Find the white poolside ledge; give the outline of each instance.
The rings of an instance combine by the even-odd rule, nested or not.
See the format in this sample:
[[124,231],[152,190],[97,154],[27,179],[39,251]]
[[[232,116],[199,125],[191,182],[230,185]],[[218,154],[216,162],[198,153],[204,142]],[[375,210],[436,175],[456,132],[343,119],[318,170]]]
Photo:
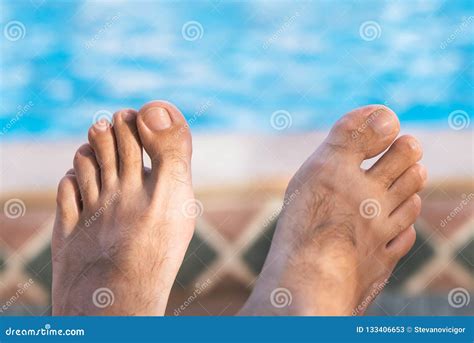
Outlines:
[[[290,135],[244,135],[230,134],[194,135],[193,179],[196,189],[246,184],[278,178],[289,178],[327,135],[326,131],[310,133]],[[72,159],[75,151],[85,141],[54,141],[2,142],[0,153],[1,162],[0,187],[2,195],[19,192],[35,192],[54,191],[58,181],[72,165]],[[422,163],[427,166],[431,182],[439,182],[472,179],[474,174],[473,133],[468,129],[461,131],[434,131],[408,130],[402,133],[415,135],[421,141],[425,151]]]

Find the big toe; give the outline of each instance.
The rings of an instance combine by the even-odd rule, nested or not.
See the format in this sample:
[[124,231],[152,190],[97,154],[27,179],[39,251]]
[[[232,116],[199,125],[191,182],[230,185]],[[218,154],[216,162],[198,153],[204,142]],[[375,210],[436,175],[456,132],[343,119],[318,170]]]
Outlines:
[[156,179],[159,174],[168,173],[182,180],[188,180],[190,173],[190,168],[192,149],[191,135],[188,126],[184,117],[178,109],[173,105],[164,101],[152,101],[143,106],[139,111],[137,121],[138,131],[144,148],[152,162],[152,174]]
[[400,123],[395,113],[388,108],[382,105],[369,105],[352,111],[343,116],[334,126],[325,141],[326,145],[348,157],[352,156],[360,162],[364,160],[375,156],[387,149],[397,136],[400,129]]

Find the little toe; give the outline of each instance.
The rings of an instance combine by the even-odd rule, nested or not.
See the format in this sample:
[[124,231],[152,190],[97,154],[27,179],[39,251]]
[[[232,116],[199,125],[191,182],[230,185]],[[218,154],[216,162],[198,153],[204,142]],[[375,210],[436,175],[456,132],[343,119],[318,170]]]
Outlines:
[[114,132],[116,138],[119,162],[119,175],[126,183],[135,182],[141,182],[143,174],[143,159],[142,148],[138,133],[136,122],[137,116],[137,112],[132,109],[125,109],[119,111],[114,114]]
[[414,244],[416,240],[416,233],[415,229],[413,225],[412,225],[407,228],[401,232],[386,245],[386,250],[389,258],[393,264],[397,262],[410,251]]
[[101,173],[101,183],[102,187],[111,187],[117,179],[118,172],[116,151],[114,134],[111,125],[108,121],[102,120],[93,125],[89,130],[88,136],[90,144],[94,150],[98,165],[99,165]]
[[384,151],[393,141],[399,133],[400,125],[397,117],[394,112],[382,105],[370,105],[351,111],[340,119],[334,126],[325,141],[326,145],[332,147],[334,150],[342,152],[345,158],[350,158],[352,155],[359,164],[364,160],[375,156]]
[[89,208],[96,202],[99,196],[100,184],[100,178],[98,165],[93,150],[89,144],[84,144],[79,148],[74,157],[74,162],[73,160],[74,167],[84,209],[85,208]]
[[388,201],[390,205],[391,211],[395,210],[398,206],[415,193],[420,192],[424,188],[427,178],[427,172],[425,167],[419,164],[415,164],[407,169],[392,185],[389,189],[387,193]]
[[65,234],[68,234],[77,223],[81,209],[79,188],[75,175],[71,174],[71,170],[60,180],[58,187],[56,200],[57,204],[57,209],[56,222],[61,223],[59,225]]
[[157,180],[158,172],[170,175],[181,181],[186,182],[190,180],[190,166],[192,150],[191,136],[184,117],[178,109],[169,103],[161,101],[154,101],[147,104],[139,111],[137,123],[140,137],[144,148],[152,162],[152,171],[151,175]]
[[414,224],[421,211],[421,199],[418,194],[414,194],[406,200],[395,210],[391,214],[388,219],[388,224],[389,230],[387,234],[388,240],[386,241],[390,241],[403,231],[410,226]]
[[422,158],[422,149],[421,145],[416,138],[408,135],[400,137],[396,140],[385,154],[367,171],[367,175],[377,181],[384,185],[384,187],[388,189],[397,178],[401,175],[411,166]]

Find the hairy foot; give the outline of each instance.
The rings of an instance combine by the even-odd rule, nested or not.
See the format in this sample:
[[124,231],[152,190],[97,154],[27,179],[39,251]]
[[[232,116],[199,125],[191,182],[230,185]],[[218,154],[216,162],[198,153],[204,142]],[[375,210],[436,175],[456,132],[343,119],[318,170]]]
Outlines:
[[[57,199],[57,214],[52,237],[53,282],[52,295],[54,315],[163,315],[170,291],[194,230],[194,219],[187,207],[192,207],[194,200],[191,179],[191,137],[184,117],[173,105],[158,100],[147,104],[138,112],[128,109],[115,113],[112,125],[102,120],[89,129],[89,143],[80,147],[74,158],[74,169],[70,170],[59,184]],[[143,168],[142,145],[152,161],[152,169]]]
[[[421,200],[416,193],[422,189],[426,179],[426,171],[418,162],[422,155],[422,149],[416,139],[410,136],[403,136],[395,140],[399,132],[399,123],[395,114],[385,107],[373,105],[351,111],[337,122],[324,142],[303,165],[291,180],[285,195],[285,201],[269,253],[261,274],[247,303],[241,311],[241,315],[340,315],[363,314],[367,306],[382,290],[398,260],[408,252],[414,243],[416,236],[413,224],[420,212]],[[361,168],[362,162],[387,150],[382,156],[368,171]]]

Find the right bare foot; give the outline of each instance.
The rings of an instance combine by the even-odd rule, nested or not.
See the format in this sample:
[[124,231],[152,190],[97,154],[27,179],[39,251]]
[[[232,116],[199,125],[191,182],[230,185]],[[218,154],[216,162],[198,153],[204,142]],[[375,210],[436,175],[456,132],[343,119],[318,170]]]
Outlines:
[[[422,148],[415,138],[403,135],[393,143],[399,132],[399,123],[395,114],[385,107],[373,105],[352,111],[336,123],[325,141],[302,166],[290,182],[285,197],[285,205],[280,216],[269,254],[253,292],[240,314],[245,315],[340,315],[363,314],[367,306],[381,291],[398,260],[408,252],[414,243],[416,235],[413,225],[420,211],[422,201],[416,193],[422,189],[426,179],[426,171],[418,162],[422,155]],[[360,168],[362,162],[381,153],[390,146],[389,150],[368,171]]]
[[[84,145],[78,150],[74,159],[74,167],[60,182],[57,199],[57,214],[52,237],[53,277],[52,299],[54,315],[163,315],[167,304],[169,293],[194,230],[194,200],[191,182],[191,136],[184,117],[173,105],[159,100],[145,105],[139,112],[132,110],[122,110],[115,114],[113,127],[104,122],[93,125],[89,131],[89,144]],[[143,168],[142,145],[152,160],[152,170]]]

